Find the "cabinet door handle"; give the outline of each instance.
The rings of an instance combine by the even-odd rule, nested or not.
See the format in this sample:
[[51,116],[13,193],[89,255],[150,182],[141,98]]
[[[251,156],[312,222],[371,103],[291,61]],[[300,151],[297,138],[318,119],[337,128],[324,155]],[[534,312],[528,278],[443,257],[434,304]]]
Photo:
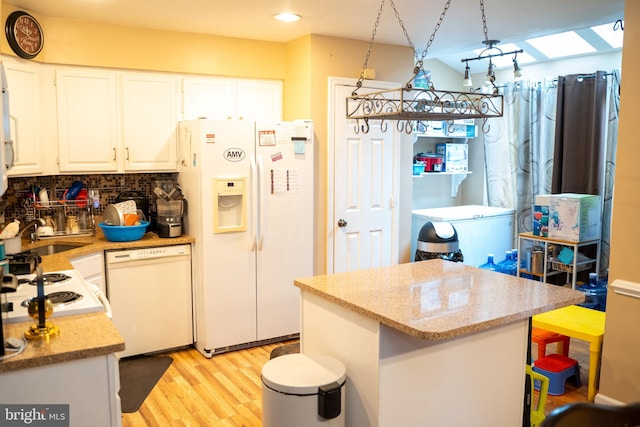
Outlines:
[[347,221],[346,221],[343,219],[339,219],[338,224],[339,227],[342,228],[347,226]]
[[128,162],[129,158],[129,148],[127,147],[125,148],[126,152],[126,159]]
[[116,159],[116,148],[113,148],[113,160],[115,163]]

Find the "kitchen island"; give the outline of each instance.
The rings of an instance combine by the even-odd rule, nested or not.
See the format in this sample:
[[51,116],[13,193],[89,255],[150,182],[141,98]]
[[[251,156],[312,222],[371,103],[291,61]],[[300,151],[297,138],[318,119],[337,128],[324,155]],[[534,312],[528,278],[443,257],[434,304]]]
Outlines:
[[[56,318],[50,321],[60,328],[59,335],[46,339],[30,341],[24,350],[18,354],[0,361],[0,405],[16,404],[21,406],[62,404],[69,405],[69,425],[79,427],[88,425],[108,427],[121,425],[121,408],[118,394],[119,388],[118,360],[115,353],[125,349],[124,340],[105,313],[100,312]],[[29,328],[31,321],[4,325],[7,336],[21,339],[25,330]]]
[[583,301],[585,296],[577,291],[441,260],[430,260],[381,268],[296,279],[294,284],[301,289],[301,352],[327,355],[344,362],[347,372],[345,422],[349,427],[369,426],[499,426],[512,427],[522,425],[528,338],[530,319],[533,315]]

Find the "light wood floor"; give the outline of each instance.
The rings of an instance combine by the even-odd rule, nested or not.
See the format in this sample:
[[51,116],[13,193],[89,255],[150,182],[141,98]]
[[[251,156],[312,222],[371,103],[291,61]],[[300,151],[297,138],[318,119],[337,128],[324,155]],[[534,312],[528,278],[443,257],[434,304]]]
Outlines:
[[[269,360],[271,350],[285,343],[279,343],[217,355],[208,360],[193,348],[167,353],[175,360],[147,398],[137,413],[123,414],[123,427],[164,426],[192,426],[196,427],[223,426],[227,427],[242,426],[248,427],[253,426],[261,427],[261,382],[260,378],[262,366]],[[567,382],[565,395],[560,396],[549,396],[545,412],[570,402],[587,401],[588,367],[588,343],[571,339],[570,356],[580,362],[582,386],[577,389]],[[532,353],[536,355],[537,349],[533,343]]]

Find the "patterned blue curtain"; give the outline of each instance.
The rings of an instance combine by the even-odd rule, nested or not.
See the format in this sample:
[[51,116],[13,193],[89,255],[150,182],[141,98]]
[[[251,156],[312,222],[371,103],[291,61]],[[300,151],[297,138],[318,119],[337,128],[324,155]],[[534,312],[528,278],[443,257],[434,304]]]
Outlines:
[[[504,97],[504,117],[487,120],[484,124],[485,167],[489,205],[516,209],[516,233],[532,231],[532,206],[536,194],[551,194],[556,126],[557,80],[548,79],[543,81],[527,81],[511,82],[500,88],[500,92]],[[609,264],[609,258],[611,227],[611,217],[618,125],[620,82],[620,70],[613,70],[607,80],[607,112],[608,116],[603,177],[603,214],[600,265],[600,277],[605,274]]]
[[608,275],[611,234],[614,180],[615,172],[618,131],[618,124],[620,101],[620,81],[621,79],[620,70],[613,70],[608,81],[608,115],[605,154],[605,164],[604,183],[602,196],[603,202],[603,214],[601,238],[600,270],[598,275],[601,277]]
[[553,80],[527,81],[510,82],[499,89],[504,98],[504,117],[489,119],[485,124],[485,161],[487,180],[487,192],[490,206],[500,206],[516,210],[516,233],[532,231],[532,207],[535,194],[549,194],[551,187],[555,127],[556,87]]

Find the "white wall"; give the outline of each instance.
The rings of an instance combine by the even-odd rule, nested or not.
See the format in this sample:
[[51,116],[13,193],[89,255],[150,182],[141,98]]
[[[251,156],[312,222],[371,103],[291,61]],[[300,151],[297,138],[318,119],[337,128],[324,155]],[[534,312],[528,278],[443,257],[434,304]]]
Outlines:
[[[474,172],[467,176],[459,188],[457,197],[451,198],[451,176],[432,176],[413,179],[412,194],[412,209],[419,209],[470,204],[484,204],[486,198],[484,172],[484,150],[481,137],[469,140],[469,169]],[[465,91],[462,85],[462,74],[457,70],[451,68],[436,59],[425,60],[424,68],[431,72],[432,81],[436,90],[451,91]],[[425,151],[425,148],[436,141],[420,139],[415,147],[410,147],[409,153]],[[410,159],[403,158],[403,163],[408,165],[412,163],[413,153]],[[445,142],[446,138],[437,142]]]
[[[475,204],[486,205],[486,181],[484,171],[484,147],[482,134],[479,130],[479,138],[469,139],[469,168],[472,172],[460,185],[457,197],[451,197],[451,177],[446,175],[412,179],[410,171],[413,157],[415,137],[406,135],[402,140],[401,164],[408,169],[402,172],[401,191],[401,207],[403,220],[411,215],[405,210]],[[525,79],[555,78],[559,75],[582,73],[591,73],[598,70],[610,71],[621,66],[622,52],[594,55],[535,64],[522,65]],[[436,59],[425,61],[425,69],[430,70],[435,88],[439,90],[465,91],[461,84],[463,76],[461,72],[450,68]],[[411,224],[405,224],[400,233],[400,262],[409,262],[413,256],[410,252],[411,241],[414,237],[407,234]],[[498,84],[513,80],[512,69],[508,68],[496,72]],[[482,82],[485,78],[481,73],[471,76],[475,82]],[[481,120],[476,120],[478,126],[481,127]],[[411,79],[411,73],[408,73],[407,80]],[[410,207],[406,200],[411,200]]]
[[[482,135],[479,131],[480,137],[469,140],[469,161],[470,169],[473,173],[466,178],[461,185],[457,198],[450,197],[450,177],[445,176],[428,178],[428,182],[423,178],[414,180],[412,195],[412,209],[417,209],[474,204],[485,204],[486,198],[486,182],[484,174],[484,151]],[[622,52],[617,52],[585,56],[534,64],[521,64],[524,73],[523,78],[535,80],[546,78],[554,78],[560,75],[583,73],[592,73],[598,70],[610,71],[621,68]],[[452,69],[438,61],[434,59],[425,62],[425,68],[431,70],[433,83],[437,89],[444,90],[463,91],[461,84],[463,74],[457,70]],[[511,67],[496,71],[496,84],[514,80]],[[472,76],[473,82],[481,82],[486,78],[481,72]],[[477,120],[479,127],[482,121]]]

